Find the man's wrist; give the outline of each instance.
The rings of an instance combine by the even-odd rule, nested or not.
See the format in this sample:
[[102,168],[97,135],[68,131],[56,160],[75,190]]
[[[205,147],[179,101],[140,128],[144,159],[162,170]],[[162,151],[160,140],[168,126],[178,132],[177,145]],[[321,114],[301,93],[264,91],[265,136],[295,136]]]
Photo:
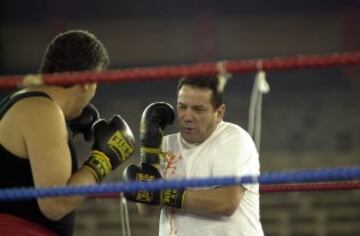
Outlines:
[[93,150],[92,149],[90,158],[84,163],[84,167],[87,167],[91,172],[94,176],[96,180],[98,183],[102,181],[110,172],[112,168],[110,160],[103,152],[95,150]]
[[100,180],[98,174],[92,169],[94,168],[92,168],[87,165],[83,165],[83,168],[87,170],[87,171],[91,173],[92,177],[93,176],[96,183],[100,183]]

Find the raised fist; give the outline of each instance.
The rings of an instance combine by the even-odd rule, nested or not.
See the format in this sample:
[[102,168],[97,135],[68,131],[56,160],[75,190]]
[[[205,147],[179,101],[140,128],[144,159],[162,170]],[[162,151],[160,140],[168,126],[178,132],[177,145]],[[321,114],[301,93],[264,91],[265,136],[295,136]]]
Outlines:
[[[181,208],[184,203],[184,189],[165,189],[161,190],[140,190],[133,192],[129,193],[125,192],[124,194],[127,200],[135,202],[142,203],[150,205],[161,205],[173,207],[177,208]],[[145,163],[141,163],[140,166],[132,165],[125,168],[123,174],[124,180],[128,182],[134,181],[147,182],[157,180],[162,178],[157,168],[149,164]]]
[[147,106],[143,112],[141,120],[140,129],[141,155],[141,161],[154,164],[159,163],[159,157],[161,142],[162,142],[163,132],[166,126],[173,123],[175,118],[175,112],[173,107],[169,103],[161,102],[156,102]]
[[130,128],[124,119],[122,119],[119,115],[115,115],[109,120],[101,119],[94,123],[93,127],[94,143],[92,147],[91,155],[84,165],[91,169],[98,182],[99,182],[113,170],[116,168],[133,154],[135,146],[135,139],[133,134]]
[[83,110],[81,114],[76,118],[69,121],[68,120],[68,125],[70,129],[73,133],[74,135],[81,134],[83,135],[84,139],[84,140],[89,141],[88,142],[93,140],[92,125],[100,118],[99,113],[95,106],[91,104],[88,104]]

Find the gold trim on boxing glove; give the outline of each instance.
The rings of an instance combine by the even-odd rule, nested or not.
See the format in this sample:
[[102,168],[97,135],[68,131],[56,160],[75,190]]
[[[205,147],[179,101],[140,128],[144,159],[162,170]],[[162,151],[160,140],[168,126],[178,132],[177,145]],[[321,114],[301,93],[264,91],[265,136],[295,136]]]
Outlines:
[[[151,191],[145,190],[140,190],[136,192],[136,201],[148,203],[151,203],[153,200],[153,195]],[[149,174],[138,172],[140,173],[136,173],[136,181],[144,182],[147,181],[152,181],[154,180],[154,176]]]
[[116,131],[110,138],[107,143],[110,149],[117,153],[120,158],[121,161],[125,161],[134,151],[134,147],[129,143],[120,131]]
[[90,172],[94,177],[96,181],[96,183],[100,183],[100,180],[98,175],[97,172],[96,172],[89,166],[85,164],[84,163],[83,167],[90,171]]
[[112,169],[112,166],[109,157],[106,156],[105,153],[102,152],[97,150],[92,150],[91,153],[92,158],[96,160],[102,165],[105,175],[109,174]]
[[112,166],[110,160],[103,152],[97,150],[93,150],[92,149],[90,158],[84,163],[84,166],[86,166],[90,168],[94,171],[98,178],[97,178],[99,182],[105,177],[109,174],[112,169]]
[[153,148],[145,147],[141,147],[140,151],[146,153],[153,154],[157,154],[162,155],[161,149],[159,148]]
[[159,164],[166,155],[165,151],[164,153],[160,148],[153,148],[145,147],[141,147],[140,151],[141,155],[141,160],[149,164]]
[[142,190],[140,190],[136,192],[136,198],[135,196],[136,201],[141,202],[147,203],[151,203],[153,198],[151,193],[148,191]]
[[179,189],[165,189],[167,190],[163,190],[161,194],[161,201],[162,205],[178,208],[181,208],[183,203],[184,197],[183,199],[184,191],[185,190]]
[[140,173],[140,172],[136,174],[136,181],[153,181],[155,177],[152,175],[144,173]]

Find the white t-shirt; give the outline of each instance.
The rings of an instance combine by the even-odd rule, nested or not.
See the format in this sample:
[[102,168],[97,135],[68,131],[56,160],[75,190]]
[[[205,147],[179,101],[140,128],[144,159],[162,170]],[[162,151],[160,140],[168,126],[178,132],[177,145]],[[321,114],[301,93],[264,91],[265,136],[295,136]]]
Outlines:
[[[162,150],[170,153],[163,162],[161,166],[163,177],[167,179],[182,178],[215,177],[228,176],[259,175],[260,171],[258,154],[254,143],[249,134],[239,126],[231,123],[222,121],[210,137],[204,142],[200,144],[190,144],[183,140],[180,133],[164,136]],[[189,213],[184,210],[167,207],[162,208],[160,217],[159,236],[262,236],[263,232],[259,217],[259,185],[242,185],[247,189],[237,209],[233,215],[229,217],[216,215],[210,216],[198,215]]]

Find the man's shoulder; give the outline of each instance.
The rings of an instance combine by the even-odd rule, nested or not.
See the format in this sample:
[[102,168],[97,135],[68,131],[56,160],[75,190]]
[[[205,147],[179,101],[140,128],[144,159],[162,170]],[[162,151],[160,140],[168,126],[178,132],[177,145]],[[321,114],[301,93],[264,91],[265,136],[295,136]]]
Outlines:
[[223,141],[226,142],[230,141],[229,140],[245,142],[246,143],[253,142],[253,141],[250,135],[245,129],[238,125],[234,123],[222,121],[220,128],[219,126],[218,138]]
[[222,121],[220,125],[220,131],[223,133],[237,135],[245,135],[245,136],[249,135],[248,132],[239,125],[231,122]]
[[255,144],[252,137],[251,136],[247,131],[240,126],[236,124],[228,122],[224,122],[224,128],[220,143],[226,145],[236,146],[238,148],[242,150],[251,150],[251,152],[257,155],[257,152]]

